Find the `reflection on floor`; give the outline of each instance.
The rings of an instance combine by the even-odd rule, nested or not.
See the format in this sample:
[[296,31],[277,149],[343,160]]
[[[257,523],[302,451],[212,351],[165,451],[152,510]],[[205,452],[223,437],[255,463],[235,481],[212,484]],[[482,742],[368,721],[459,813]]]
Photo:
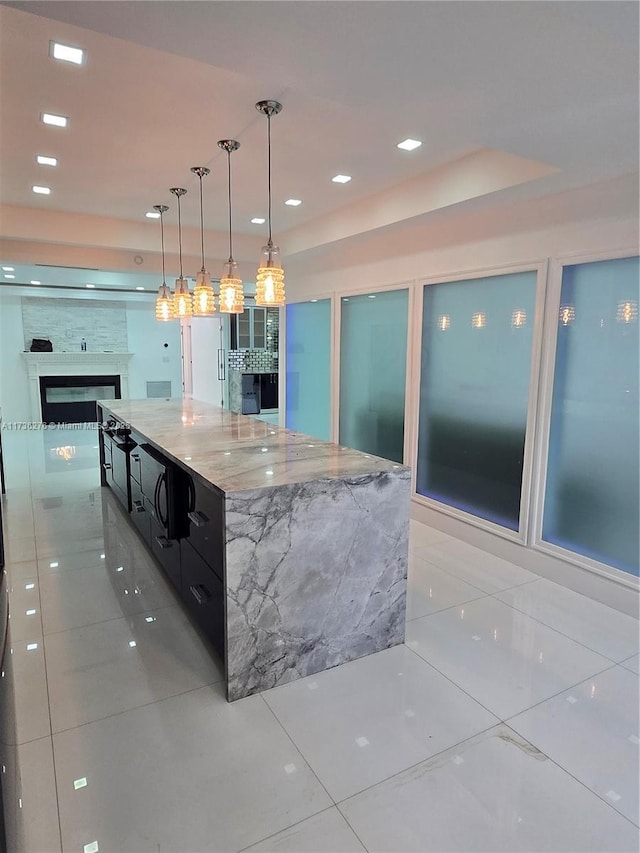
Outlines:
[[99,487],[96,433],[4,433],[8,491],[5,507],[11,610],[11,643],[18,750],[3,748],[3,781],[10,804],[20,798],[19,820],[8,825],[10,851],[121,851],[319,851],[632,851],[638,846],[638,622],[433,529],[412,523],[407,644],[232,704],[223,699],[220,664],[206,647],[108,491]]

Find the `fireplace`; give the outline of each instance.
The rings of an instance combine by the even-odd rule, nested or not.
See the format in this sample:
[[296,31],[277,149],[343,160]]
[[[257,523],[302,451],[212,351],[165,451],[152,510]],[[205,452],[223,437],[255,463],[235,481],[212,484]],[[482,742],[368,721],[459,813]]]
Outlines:
[[[95,422],[95,399],[129,399],[129,363],[132,353],[83,352],[65,353],[60,352],[42,353],[23,352],[22,356],[26,364],[30,401],[30,416],[32,421],[63,422]],[[83,410],[74,414],[68,410],[47,410],[43,408],[41,379],[46,379],[51,386],[45,397],[45,406],[50,404],[87,403]],[[62,385],[54,385],[52,380],[62,380]]]
[[72,423],[95,422],[97,418],[96,411],[96,400],[121,399],[121,384],[119,375],[61,375],[56,376],[39,376],[42,421],[46,423]]

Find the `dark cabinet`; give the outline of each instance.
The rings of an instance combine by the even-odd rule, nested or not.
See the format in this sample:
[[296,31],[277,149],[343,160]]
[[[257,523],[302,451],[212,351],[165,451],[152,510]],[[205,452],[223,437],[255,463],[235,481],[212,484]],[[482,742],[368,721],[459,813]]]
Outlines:
[[187,540],[182,540],[181,545],[182,569],[182,596],[196,622],[224,660],[224,589],[222,581],[213,571],[209,565],[190,544]]
[[278,373],[259,374],[260,384],[260,410],[271,409],[277,409],[279,404],[278,395]]
[[189,523],[187,537],[188,541],[217,575],[221,581],[224,575],[224,497],[213,488],[204,486],[196,478],[192,478],[190,486],[190,500],[188,518]]
[[169,539],[166,534],[166,529],[161,526],[154,517],[149,519],[150,529],[150,540],[151,550],[156,559],[160,564],[169,578],[179,590],[181,587],[180,543],[177,540]]

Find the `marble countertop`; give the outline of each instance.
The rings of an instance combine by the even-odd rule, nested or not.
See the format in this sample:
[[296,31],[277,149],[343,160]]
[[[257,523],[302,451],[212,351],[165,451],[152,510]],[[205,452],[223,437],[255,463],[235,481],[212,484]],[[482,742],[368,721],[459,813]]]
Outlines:
[[152,400],[105,400],[98,403],[104,411],[127,423],[159,450],[226,493],[289,485],[327,479],[345,479],[390,472],[409,478],[410,469],[391,461],[317,439],[264,422],[246,415],[240,415],[207,403],[186,399]]

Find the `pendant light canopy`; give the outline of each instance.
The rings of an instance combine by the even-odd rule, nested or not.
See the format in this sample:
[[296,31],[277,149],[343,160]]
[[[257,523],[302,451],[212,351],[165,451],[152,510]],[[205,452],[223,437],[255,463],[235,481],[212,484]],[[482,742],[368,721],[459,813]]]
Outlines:
[[262,249],[256,281],[256,292],[255,301],[257,306],[280,306],[285,305],[284,272],[281,265],[279,248],[272,243],[271,203],[271,117],[278,114],[282,110],[282,106],[279,102],[272,100],[264,100],[256,103],[256,110],[267,116],[268,124],[268,219],[269,231],[268,242]]
[[192,316],[192,299],[187,280],[183,277],[182,248],[181,215],[181,197],[186,194],[187,190],[183,188],[173,187],[169,191],[176,196],[178,208],[178,229],[179,251],[179,263],[180,273],[179,277],[175,282],[175,288],[173,298],[173,306],[175,318],[180,319],[187,318]]
[[201,230],[201,242],[202,264],[201,269],[196,277],[193,299],[193,316],[210,316],[214,314],[215,310],[215,296],[210,276],[205,266],[204,241],[203,206],[202,179],[210,173],[210,169],[203,166],[191,167],[191,172],[197,175],[200,181],[200,208]]
[[156,301],[156,319],[160,321],[168,321],[175,318],[172,296],[171,292],[166,283],[165,272],[164,232],[163,216],[169,207],[165,205],[154,205],[153,209],[160,215],[161,231],[162,262],[163,278],[163,282],[159,289]]
[[217,144],[223,150],[227,152],[228,160],[228,202],[229,224],[229,258],[223,268],[223,274],[220,281],[219,302],[219,309],[221,313],[231,313],[238,314],[244,312],[244,295],[242,281],[238,274],[238,266],[233,257],[232,240],[231,168],[231,153],[240,147],[240,143],[235,140],[220,140]]

